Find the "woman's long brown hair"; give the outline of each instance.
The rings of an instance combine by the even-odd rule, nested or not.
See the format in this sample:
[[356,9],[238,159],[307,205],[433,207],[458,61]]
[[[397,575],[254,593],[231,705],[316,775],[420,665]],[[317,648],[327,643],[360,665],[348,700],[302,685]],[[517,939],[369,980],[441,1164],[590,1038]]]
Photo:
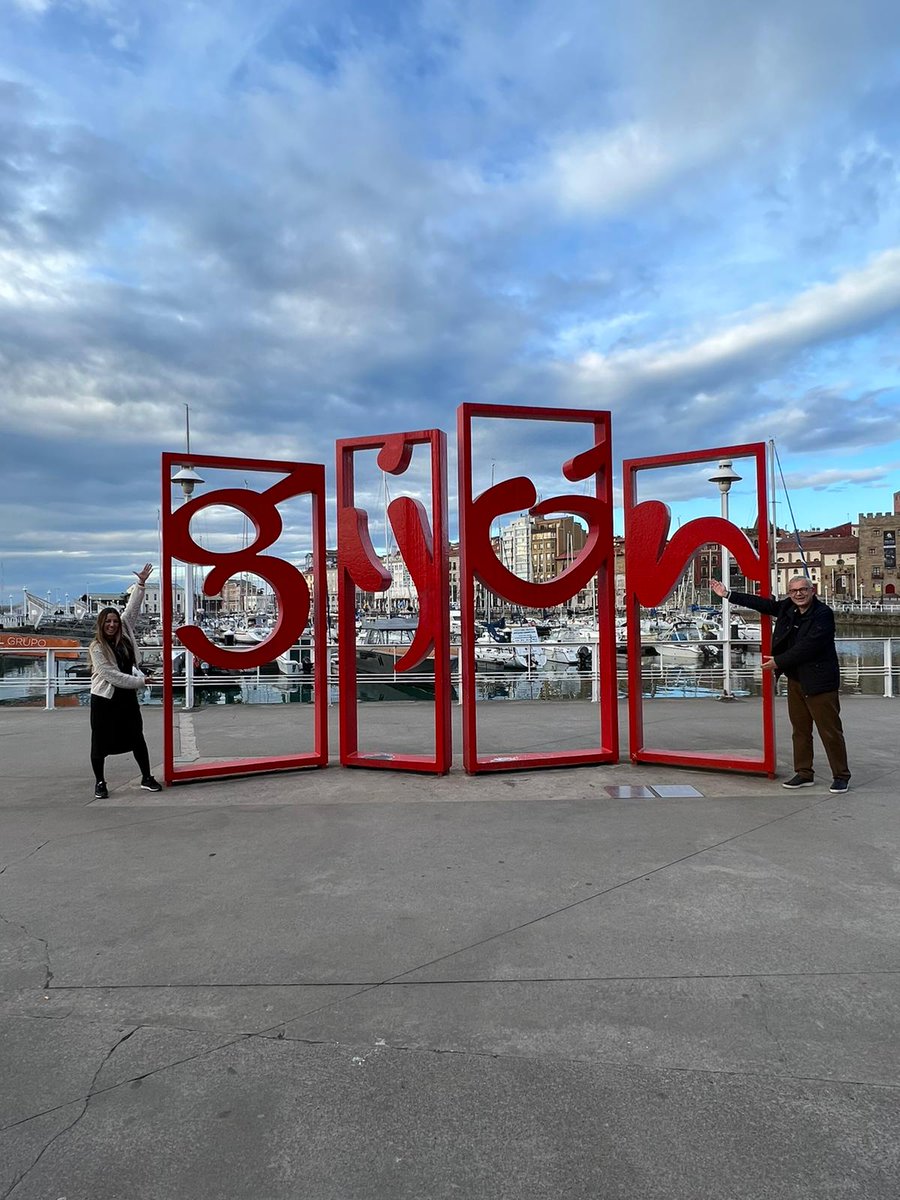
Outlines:
[[[136,648],[126,632],[120,611],[113,607],[106,607],[101,609],[97,615],[92,643],[100,646],[107,658],[114,659],[115,655],[114,651],[117,644],[123,640],[127,641],[131,647],[133,657],[137,657]],[[115,640],[108,639],[103,629],[103,624],[109,614],[114,614],[119,619],[119,629]]]

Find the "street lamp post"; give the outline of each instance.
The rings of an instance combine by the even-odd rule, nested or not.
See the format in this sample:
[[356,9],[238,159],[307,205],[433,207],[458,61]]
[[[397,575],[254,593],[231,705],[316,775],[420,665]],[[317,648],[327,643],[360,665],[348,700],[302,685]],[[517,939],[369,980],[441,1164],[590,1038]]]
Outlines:
[[[200,475],[189,466],[185,465],[171,477],[171,483],[181,486],[184,504],[188,501],[196,485],[205,483]],[[185,572],[184,624],[189,625],[193,623],[194,615],[194,597],[193,564],[185,563]],[[193,655],[185,647],[185,709],[193,709],[194,697]]]
[[[722,581],[726,594],[722,601],[722,623],[723,685],[722,700],[731,700],[731,634],[730,605],[727,593],[730,589],[730,556],[725,546],[722,544]],[[709,478],[709,482],[717,484],[720,492],[721,502],[721,515],[724,520],[729,520],[728,494],[733,483],[740,481],[742,477],[732,470],[732,460],[720,460],[716,472]]]

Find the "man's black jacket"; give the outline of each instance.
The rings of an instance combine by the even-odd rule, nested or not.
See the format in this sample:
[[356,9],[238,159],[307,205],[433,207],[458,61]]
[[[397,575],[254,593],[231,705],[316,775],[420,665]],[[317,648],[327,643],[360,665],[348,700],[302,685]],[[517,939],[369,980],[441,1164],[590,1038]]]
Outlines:
[[[772,642],[772,650],[778,671],[798,681],[805,696],[840,690],[840,671],[835,645],[835,627],[833,610],[815,597],[806,612],[802,614],[790,598],[776,600],[734,591],[730,595],[730,602],[775,617]],[[792,633],[796,626],[796,634],[791,645]]]

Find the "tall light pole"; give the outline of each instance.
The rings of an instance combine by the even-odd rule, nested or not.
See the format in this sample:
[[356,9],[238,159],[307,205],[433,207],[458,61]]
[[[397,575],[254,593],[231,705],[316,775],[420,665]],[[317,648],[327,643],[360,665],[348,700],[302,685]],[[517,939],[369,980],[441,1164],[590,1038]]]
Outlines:
[[[171,482],[180,486],[183,494],[183,503],[187,502],[193,492],[195,485],[204,483],[202,477],[188,465],[185,465],[171,477]],[[194,597],[193,564],[185,563],[185,584],[184,622],[187,626],[193,623],[193,603]],[[193,671],[193,655],[185,647],[185,697],[184,708],[189,709],[193,708],[194,698]]]
[[[731,685],[731,636],[730,605],[727,593],[730,589],[730,556],[724,544],[721,548],[722,558],[722,583],[726,590],[726,594],[722,601],[722,617],[723,689],[721,700],[732,700]],[[709,482],[717,484],[720,492],[721,502],[721,515],[724,520],[729,520],[728,494],[733,483],[740,481],[742,477],[732,470],[732,460],[720,460],[716,472],[709,478]]]

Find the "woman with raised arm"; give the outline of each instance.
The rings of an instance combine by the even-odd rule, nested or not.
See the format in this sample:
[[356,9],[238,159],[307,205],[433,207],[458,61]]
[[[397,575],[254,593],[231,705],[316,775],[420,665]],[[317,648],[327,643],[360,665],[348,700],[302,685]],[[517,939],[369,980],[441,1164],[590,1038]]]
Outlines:
[[146,581],[153,569],[148,562],[140,572],[134,572],[138,579],[123,613],[112,607],[102,608],[97,617],[94,637],[89,646],[91,673],[91,763],[95,777],[95,799],[107,799],[109,795],[104,770],[106,756],[132,752],[141,772],[141,788],[158,793],[163,788],[151,774],[149,753],[144,736],[138,694],[148,683],[149,677],[137,669],[137,643],[133,626],[144,601]]

